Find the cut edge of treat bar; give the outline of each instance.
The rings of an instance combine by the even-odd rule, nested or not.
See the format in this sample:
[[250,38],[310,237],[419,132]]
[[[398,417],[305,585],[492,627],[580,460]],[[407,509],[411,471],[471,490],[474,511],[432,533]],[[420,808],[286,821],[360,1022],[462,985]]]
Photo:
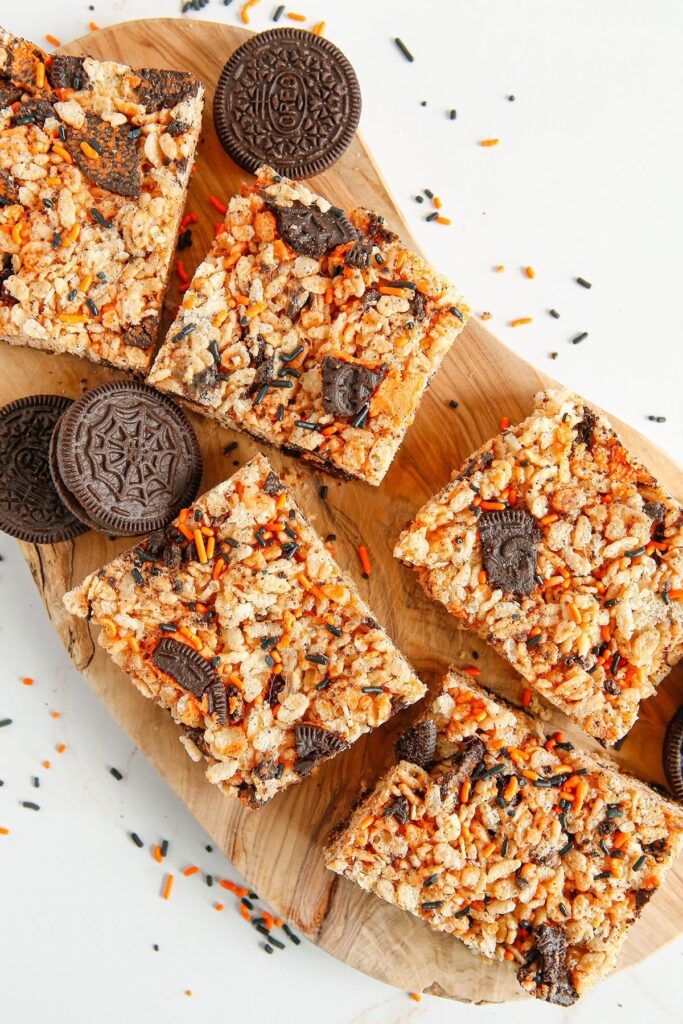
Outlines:
[[[391,855],[369,852],[360,859],[345,851],[345,843],[352,843],[354,834],[361,834],[372,815],[386,817],[389,810],[400,822],[410,823],[410,801],[397,795],[405,783],[406,771],[417,775],[418,794],[423,801],[429,784],[437,781],[444,801],[444,786],[450,785],[450,777],[467,757],[467,743],[475,744],[480,734],[478,726],[466,733],[462,727],[452,741],[445,734],[452,719],[437,707],[441,698],[449,695],[452,686],[481,698],[493,708],[493,713],[509,712],[514,718],[517,728],[524,730],[524,741],[535,734],[542,745],[549,741],[538,722],[526,711],[475,682],[459,669],[452,666],[444,677],[439,691],[431,704],[397,742],[396,761],[369,791],[362,793],[343,820],[330,831],[324,851],[325,863],[329,870],[348,878],[367,891],[423,920],[436,930],[449,933],[448,916],[443,923],[431,922],[423,907],[401,906],[396,897],[401,879],[388,880],[384,891],[380,891],[381,869]],[[624,887],[635,899],[626,919],[617,923],[607,963],[592,974],[588,970],[579,987],[566,966],[553,981],[545,977],[546,961],[542,956],[543,972],[536,973],[523,961],[516,964],[519,984],[536,998],[565,1005],[573,1003],[613,968],[629,931],[683,849],[683,807],[657,788],[622,769],[608,758],[590,754],[573,747],[571,753],[581,767],[618,781],[640,798],[661,806],[673,819],[658,824],[673,845],[658,848],[651,854],[657,865],[654,888]],[[528,935],[536,934],[538,944],[555,939],[562,925],[547,918],[534,924]],[[503,954],[495,956],[482,948],[482,940],[476,936],[456,935],[480,959],[505,961]],[[456,797],[449,815],[456,815],[460,797]],[[421,892],[428,897],[431,889],[423,885]],[[482,749],[487,754],[492,753],[484,741]],[[443,866],[433,864],[437,876]],[[495,939],[494,951],[503,945]],[[393,867],[397,858],[392,855],[390,859]],[[453,762],[457,768],[447,770]]]
[[[434,356],[426,379],[416,387],[418,398],[412,411],[395,430],[385,457],[378,466],[372,464],[371,454],[375,446],[386,440],[380,433],[373,441],[373,445],[366,454],[367,469],[341,464],[339,459],[319,455],[316,449],[309,449],[290,440],[288,436],[278,439],[250,425],[246,425],[242,416],[233,416],[230,411],[222,412],[210,402],[202,401],[192,394],[192,385],[173,376],[159,376],[173,364],[174,341],[189,324],[194,325],[192,310],[185,315],[181,304],[176,317],[158,351],[148,377],[153,386],[173,394],[195,411],[216,419],[225,426],[245,433],[261,443],[304,461],[323,471],[347,480],[358,479],[376,486],[381,483],[398,453],[429,386],[451,348],[466,325],[472,312],[456,288],[419,255],[415,253],[427,272],[432,273],[445,285],[451,289],[459,317],[457,324],[441,332],[450,339],[441,355]],[[373,238],[376,247],[395,245],[410,254],[411,250],[393,233],[384,226],[384,219],[358,206],[350,215],[368,217],[377,237],[353,225],[360,239]],[[270,167],[261,167],[257,172],[257,182],[267,187],[282,183],[311,192],[313,207],[319,199],[328,206],[328,200],[309,189],[307,182],[293,181],[277,174]],[[190,286],[207,272],[209,266],[204,262],[197,267]],[[214,243],[208,255],[220,250],[220,246]],[[435,324],[438,311],[434,309],[430,323]],[[353,425],[342,420],[337,420],[346,427]],[[400,327],[396,326],[393,334],[400,333]],[[168,365],[161,365],[168,355]],[[330,253],[322,253],[321,260]],[[330,208],[341,213],[335,206]]]
[[[471,455],[447,484],[417,510],[409,524],[402,530],[395,544],[393,554],[404,565],[414,571],[422,587],[433,600],[443,604],[439,591],[441,585],[440,572],[449,568],[449,560],[430,565],[427,556],[418,557],[407,547],[411,537],[420,533],[423,514],[447,507],[452,494],[476,471],[486,469],[491,459],[489,455],[496,441],[505,433],[522,433],[527,425],[543,414],[543,404],[549,399],[561,397],[592,417],[592,422],[624,450],[627,462],[644,478],[644,485],[656,492],[669,515],[683,523],[683,508],[680,503],[625,444],[605,414],[568,388],[557,386],[538,392],[534,397],[534,406],[530,414],[492,437]],[[642,696],[632,710],[627,706],[621,708],[619,734],[607,736],[598,729],[588,729],[581,719],[572,714],[571,706],[549,686],[539,686],[534,678],[526,677],[533,689],[583,727],[605,746],[612,745],[624,737],[637,721],[640,704],[655,693],[660,683],[683,657],[683,642],[663,654],[660,671],[650,673],[647,680],[652,688],[652,694]],[[470,629],[481,637],[510,664],[505,642],[493,635],[484,621],[480,626],[476,620],[469,618],[460,628]],[[523,670],[515,665],[516,670],[524,676]]]
[[[195,508],[206,509],[207,503],[219,493],[221,498],[235,492],[231,485],[238,482],[250,469],[257,468],[260,479],[276,493],[286,492],[291,506],[310,533],[307,542],[311,548],[325,551],[322,541],[287,485],[272,467],[266,457],[258,452],[243,466],[223,482],[203,494],[191,506]],[[401,663],[407,674],[403,687],[414,691],[391,701],[391,709],[386,721],[405,707],[421,699],[426,692],[426,688],[382,625],[377,622],[371,610],[359,595],[356,585],[329,553],[325,553],[334,570],[336,582],[341,582],[353,593],[362,611],[367,613],[368,625],[380,632],[390,646],[390,654]],[[372,725],[363,720],[357,737],[349,739],[330,733],[338,742],[332,744],[329,751],[308,756],[314,762],[304,768],[304,761],[294,767],[299,778],[291,778],[271,794],[261,800],[253,783],[242,782],[237,792],[235,787],[219,787],[230,796],[236,796],[249,807],[256,808],[262,806],[277,793],[316,772],[320,764],[346,749],[361,736],[384,724]],[[90,619],[92,611],[88,591],[91,584],[111,567],[126,569],[133,564],[132,557],[146,539],[142,539],[139,543],[118,555],[100,570],[90,573],[83,581],[64,596],[64,605],[70,613],[78,617]],[[179,740],[192,760],[207,762],[207,774],[213,766],[222,764],[204,740],[204,731],[200,728],[191,728],[176,722],[181,731]],[[107,651],[114,661],[140,690],[159,704],[155,697],[148,692],[143,678],[127,668],[130,658],[122,659]],[[296,728],[307,723],[305,717],[303,723],[297,722],[283,730],[296,732]],[[100,645],[105,647],[104,636],[105,625],[101,623]],[[214,517],[219,520],[231,513],[227,510]],[[309,709],[315,709],[315,699],[311,698]],[[178,521],[174,520],[169,529]]]
[[[125,68],[132,76],[144,72],[192,78],[197,87],[195,93],[190,98],[193,103],[193,118],[186,133],[189,139],[191,151],[184,170],[177,180],[183,192],[174,214],[173,240],[160,264],[159,274],[163,276],[163,291],[155,305],[155,312],[149,312],[137,323],[119,331],[121,338],[128,330],[141,332],[147,339],[144,345],[122,343],[119,352],[112,358],[101,356],[94,349],[89,335],[85,335],[82,344],[67,344],[61,339],[36,337],[21,331],[11,334],[0,332],[0,341],[16,347],[27,347],[57,355],[64,354],[73,355],[118,370],[124,371],[141,380],[148,374],[162,340],[161,323],[172,274],[172,263],[178,240],[183,213],[187,201],[192,169],[201,130],[205,89],[203,83],[193,75],[174,69],[165,69],[132,67],[115,61],[90,57],[87,53],[73,58],[80,60],[86,58],[93,61],[99,66],[108,65]],[[0,43],[4,40],[7,49],[18,43],[23,50],[42,57],[48,66],[52,58],[36,45],[0,25]],[[165,109],[173,109],[178,103],[170,103]],[[150,326],[144,327],[146,320],[154,321]],[[48,330],[54,321],[53,317],[48,322]],[[154,85],[150,81],[150,91],[154,93]],[[79,252],[77,242],[74,252]]]

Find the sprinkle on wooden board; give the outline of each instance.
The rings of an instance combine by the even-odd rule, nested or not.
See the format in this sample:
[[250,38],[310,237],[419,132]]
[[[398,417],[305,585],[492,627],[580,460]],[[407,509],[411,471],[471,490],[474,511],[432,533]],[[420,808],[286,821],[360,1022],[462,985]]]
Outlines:
[[369,554],[366,547],[361,544],[358,548],[359,559],[364,573],[368,576],[372,573],[372,566]]

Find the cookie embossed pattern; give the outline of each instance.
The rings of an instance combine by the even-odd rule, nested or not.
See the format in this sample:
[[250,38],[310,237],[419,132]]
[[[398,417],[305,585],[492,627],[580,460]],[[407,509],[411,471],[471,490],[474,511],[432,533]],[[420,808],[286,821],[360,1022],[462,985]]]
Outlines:
[[262,164],[268,164],[287,176],[306,178],[322,172],[338,160],[351,141],[358,125],[361,109],[360,87],[353,68],[342,52],[329,40],[301,30],[285,28],[262,32],[239,47],[226,64],[218,81],[213,108],[215,125],[222,145],[239,165],[254,174]]

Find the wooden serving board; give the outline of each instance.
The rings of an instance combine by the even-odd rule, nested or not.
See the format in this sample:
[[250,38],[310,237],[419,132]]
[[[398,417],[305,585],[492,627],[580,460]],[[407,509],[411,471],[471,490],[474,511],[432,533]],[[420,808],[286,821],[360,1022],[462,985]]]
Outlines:
[[[52,620],[74,662],[117,719],[233,863],[276,911],[329,953],[374,977],[408,990],[429,992],[471,1002],[500,1002],[523,997],[510,968],[481,961],[456,940],[431,932],[427,926],[325,870],[320,852],[329,828],[342,818],[363,785],[372,781],[390,760],[394,737],[416,711],[411,709],[322,768],[318,775],[280,796],[262,810],[250,812],[206,782],[200,765],[193,764],[180,747],[177,728],[161,710],[142,697],[96,644],[95,630],[67,615],[61,601],[63,593],[128,545],[90,532],[67,544],[22,547]],[[327,479],[328,501],[317,498],[323,477],[301,467],[297,494],[322,534],[335,533],[337,556],[375,612],[425,681],[434,685],[450,662],[463,667],[477,656],[484,683],[518,701],[521,682],[477,637],[458,630],[444,608],[428,600],[410,573],[391,557],[393,541],[414,512],[480,444],[496,432],[504,415],[515,421],[530,412],[533,394],[551,381],[497,341],[481,322],[471,321],[434,381],[382,488]],[[194,72],[207,86],[205,123],[187,208],[198,213],[193,248],[182,253],[190,271],[208,247],[216,214],[207,201],[208,194],[229,198],[244,177],[218,144],[211,120],[212,92],[223,63],[249,33],[234,26],[165,19],[131,22],[98,31],[65,47],[64,52],[119,60],[132,65],[177,68]],[[77,396],[86,388],[116,375],[79,359],[0,345],[0,404],[39,391]],[[358,135],[337,166],[312,181],[313,186],[343,208],[361,204],[379,211],[410,243],[410,234],[363,140]],[[674,671],[655,697],[644,704],[641,718],[616,758],[644,779],[661,781],[661,745],[665,725],[683,698],[683,673]],[[626,944],[619,966],[636,964],[683,931],[683,864],[679,864],[662,893],[650,903]],[[242,464],[256,449],[252,442],[193,414],[205,461],[204,490],[231,474],[236,455]],[[674,494],[683,498],[683,472],[662,452],[632,429],[617,423],[626,442]],[[370,580],[362,581],[355,548],[365,542],[375,565]],[[577,732],[558,712],[550,711],[548,724],[577,737]],[[222,449],[229,440],[239,440],[237,452],[226,458]],[[277,467],[297,465],[269,452]],[[169,314],[178,299],[174,284],[169,297]],[[454,397],[461,403],[455,412],[447,402]]]

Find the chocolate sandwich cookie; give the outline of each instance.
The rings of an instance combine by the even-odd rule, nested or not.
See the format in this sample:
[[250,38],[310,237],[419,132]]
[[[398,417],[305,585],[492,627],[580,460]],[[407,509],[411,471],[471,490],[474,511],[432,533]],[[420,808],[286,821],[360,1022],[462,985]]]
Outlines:
[[80,521],[87,529],[100,530],[100,525],[87,516],[86,512],[69,491],[62,478],[59,466],[59,444],[60,426],[63,418],[63,414],[55,425],[50,439],[49,448],[49,469],[54,487],[61,501],[76,519]]
[[677,800],[683,801],[683,704],[673,716],[666,730],[663,749],[663,766],[668,783],[672,793]]
[[238,164],[253,174],[263,163],[290,177],[308,177],[320,173],[333,164],[349,146],[358,124],[361,108],[361,94],[356,74],[344,54],[328,40],[301,30],[285,28],[269,30],[253,37],[235,51],[222,70],[215,94],[213,110],[215,126],[222,145]]
[[170,399],[142,383],[117,381],[89,390],[70,408],[60,424],[56,450],[58,477],[83,511],[85,520],[95,523],[103,531],[129,536],[150,532],[168,524],[180,510],[191,502],[197,493],[202,471],[202,460],[195,432],[181,409]]
[[86,527],[63,503],[52,482],[49,469],[49,452],[50,440],[57,421],[71,404],[69,398],[53,395],[35,395],[15,401],[0,410],[0,529],[16,538],[33,543],[54,543],[71,539],[85,531]]

